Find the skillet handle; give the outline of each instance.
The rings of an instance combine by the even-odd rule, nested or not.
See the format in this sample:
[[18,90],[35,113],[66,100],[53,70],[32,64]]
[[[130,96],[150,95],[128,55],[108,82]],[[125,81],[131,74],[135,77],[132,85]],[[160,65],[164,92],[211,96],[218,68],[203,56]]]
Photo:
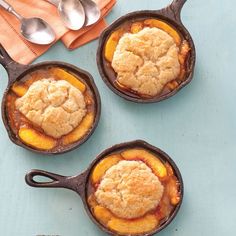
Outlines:
[[2,45],[0,42],[0,64],[7,70],[9,83],[15,81],[18,76],[24,71],[29,68],[29,66],[17,63],[17,62],[13,60]]
[[[82,197],[85,193],[85,188],[86,172],[82,173],[81,175],[75,176],[64,176],[45,171],[33,169],[25,175],[25,180],[28,185],[32,187],[49,188],[64,188],[72,190],[76,192]],[[34,176],[35,178],[37,176],[46,177],[52,180],[50,181],[43,182],[34,180]]]
[[182,23],[181,20],[181,11],[183,7],[187,0],[173,0],[171,4],[165,8],[163,9],[163,13],[167,16],[180,23]]

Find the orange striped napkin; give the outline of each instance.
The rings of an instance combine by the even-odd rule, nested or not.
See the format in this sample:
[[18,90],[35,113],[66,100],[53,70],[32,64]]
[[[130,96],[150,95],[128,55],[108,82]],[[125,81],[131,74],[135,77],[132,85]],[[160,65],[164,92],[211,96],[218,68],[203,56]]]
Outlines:
[[[77,31],[72,31],[66,28],[63,24],[58,15],[56,7],[44,0],[7,0],[7,2],[13,6],[15,10],[25,17],[39,17],[43,19],[49,23],[54,30],[56,34],[56,40],[54,43],[58,40],[61,40],[67,48],[71,50],[77,48],[86,43],[97,38],[106,26],[106,21],[105,23],[104,17],[109,13],[116,2],[116,0],[95,0],[101,9],[102,15],[101,19],[95,24]],[[12,58],[16,61],[23,64],[28,64],[48,50],[52,45],[36,45],[29,42],[24,39],[20,34],[20,26],[19,22],[15,17],[4,10],[0,8],[0,42],[5,48]]]

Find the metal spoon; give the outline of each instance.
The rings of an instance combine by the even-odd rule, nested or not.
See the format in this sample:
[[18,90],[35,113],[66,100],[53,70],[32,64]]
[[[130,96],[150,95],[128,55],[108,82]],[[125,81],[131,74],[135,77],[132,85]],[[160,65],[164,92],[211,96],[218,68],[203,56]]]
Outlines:
[[96,3],[94,1],[90,0],[80,0],[83,6],[85,11],[86,17],[85,25],[88,26],[93,24],[97,22],[99,19],[101,15],[101,13],[100,9]]
[[48,23],[47,23],[43,20],[39,18],[25,18],[23,17],[14,10],[13,7],[3,0],[0,0],[0,6],[1,6],[10,13],[14,15],[18,18],[21,23],[21,33],[25,39],[33,43],[37,44],[46,45],[52,43],[55,39],[56,38],[55,33]]
[[81,29],[84,25],[85,21],[85,12],[83,6],[79,0],[46,0],[56,6],[58,8],[58,12],[60,16],[66,27],[73,30],[77,30]]

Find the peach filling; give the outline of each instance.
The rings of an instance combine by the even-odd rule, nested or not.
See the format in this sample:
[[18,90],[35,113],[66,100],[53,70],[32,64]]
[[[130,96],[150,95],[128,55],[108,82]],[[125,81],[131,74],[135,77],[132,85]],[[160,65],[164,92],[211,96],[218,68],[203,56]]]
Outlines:
[[[161,20],[150,18],[152,19],[147,19],[134,22],[130,22],[126,23],[119,28],[114,31],[108,38],[105,44],[104,56],[110,67],[113,71],[112,64],[114,54],[117,48],[118,43],[125,33],[129,33],[136,34],[147,27],[152,28],[156,28],[160,29],[164,31],[172,37],[175,43],[179,49],[179,55],[180,71],[178,76],[173,80],[166,83],[160,94],[170,92],[176,90],[180,85],[188,76],[187,66],[187,62],[191,51],[189,44],[185,39],[183,39],[179,32],[167,23]],[[115,83],[120,89],[134,93],[142,97],[150,97],[144,94],[140,94],[134,91],[122,84],[116,78]]]
[[[43,150],[48,151],[60,149],[60,150],[68,146],[73,144],[83,138],[91,129],[93,125],[95,117],[95,106],[94,99],[93,95],[91,91],[82,79],[67,71],[61,68],[57,67],[48,68],[36,71],[26,76],[18,82],[18,81],[13,84],[7,96],[7,112],[9,119],[10,126],[12,130],[19,138],[23,143],[37,150]],[[87,112],[78,126],[74,128],[71,132],[58,138],[54,138],[48,135],[39,127],[35,125],[29,120],[16,108],[15,103],[17,99],[25,95],[29,88],[33,83],[44,78],[52,78],[58,81],[62,80],[66,81],[71,85],[79,90],[83,94]]]
[[[93,215],[100,223],[115,233],[129,235],[147,233],[156,229],[169,218],[172,212],[181,200],[179,188],[179,182],[170,164],[166,162],[164,162],[156,155],[147,150],[140,148],[132,148],[104,157],[94,168],[90,176],[90,182],[88,190],[88,198],[87,200]],[[156,208],[148,212],[141,217],[131,219],[127,219],[119,217],[113,213],[107,208],[99,204],[95,194],[104,176],[109,169],[124,160],[129,161],[141,161],[145,163],[159,179],[164,188],[164,191],[160,201]]]

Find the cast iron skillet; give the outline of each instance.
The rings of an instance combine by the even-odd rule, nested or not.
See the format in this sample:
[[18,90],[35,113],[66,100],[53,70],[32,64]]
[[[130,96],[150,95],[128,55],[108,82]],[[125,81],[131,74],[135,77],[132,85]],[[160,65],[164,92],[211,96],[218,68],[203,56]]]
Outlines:
[[[194,43],[189,32],[188,32],[181,21],[180,15],[183,6],[187,0],[173,0],[173,2],[167,7],[160,10],[146,10],[133,12],[128,14],[121,17],[109,26],[101,35],[99,40],[99,44],[97,52],[97,63],[100,74],[103,80],[106,84],[113,92],[127,100],[139,103],[152,103],[161,101],[166,99],[174,95],[182,88],[188,84],[192,80],[194,71],[196,56]],[[126,22],[131,21],[136,22],[134,21],[152,18],[159,19],[167,23],[177,30],[183,38],[189,42],[191,50],[190,56],[187,63],[187,77],[177,88],[170,92],[166,94],[156,96],[152,98],[141,98],[133,93],[127,92],[118,87],[119,86],[114,85],[114,80],[110,77],[116,76],[115,71],[113,76],[109,75],[106,69],[106,60],[104,56],[104,50],[106,42],[108,38],[111,34],[113,32],[123,24]]]
[[[2,118],[9,137],[12,142],[22,147],[34,152],[44,154],[59,154],[67,152],[72,150],[78,147],[86,141],[92,134],[97,126],[100,117],[101,107],[101,102],[99,93],[97,88],[93,80],[93,78],[89,73],[70,64],[62,62],[55,61],[51,61],[39,63],[34,65],[23,65],[16,62],[11,58],[0,43],[0,64],[2,64],[7,71],[8,75],[8,85],[4,93],[2,101]],[[39,150],[33,148],[23,143],[14,133],[11,128],[7,117],[6,104],[6,98],[9,91],[14,82],[21,80],[24,76],[34,71],[47,67],[49,66],[54,66],[62,68],[67,70],[79,76],[86,84],[91,90],[94,96],[95,108],[95,117],[93,126],[90,130],[84,137],[73,144],[69,145],[65,149],[53,151],[49,151]]]
[[[150,151],[158,156],[162,161],[167,162],[171,165],[180,184],[180,188],[181,200],[174,210],[171,214],[167,221],[165,222],[158,228],[152,232],[144,235],[149,236],[159,232],[172,222],[178,212],[182,202],[184,189],[183,181],[180,172],[178,168],[172,159],[164,152],[158,148],[149,144],[142,140],[138,140],[130,142],[122,143],[111,147],[107,149],[100,154],[95,159],[90,165],[86,171],[79,175],[75,176],[63,176],[55,174],[40,170],[32,170],[26,174],[25,179],[27,184],[33,187],[60,188],[64,188],[72,190],[79,194],[83,202],[86,211],[89,216],[94,223],[101,229],[105,232],[111,235],[120,235],[106,228],[96,220],[96,219],[92,214],[89,206],[87,202],[88,197],[87,192],[87,188],[89,181],[90,174],[93,169],[99,161],[108,155],[114,153],[119,152],[125,149],[134,148],[143,148]],[[41,176],[50,178],[52,180],[49,182],[38,182],[33,178],[37,176]],[[139,234],[140,236],[144,234]]]

